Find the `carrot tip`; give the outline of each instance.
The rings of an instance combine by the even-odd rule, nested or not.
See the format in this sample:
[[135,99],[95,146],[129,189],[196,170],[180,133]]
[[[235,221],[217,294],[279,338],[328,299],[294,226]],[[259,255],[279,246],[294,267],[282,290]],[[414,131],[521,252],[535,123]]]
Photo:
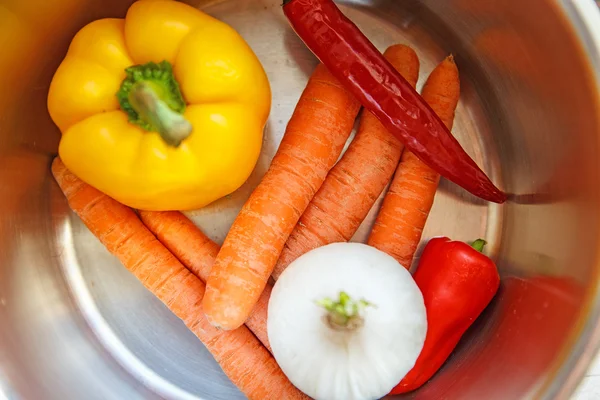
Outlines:
[[58,156],[53,159],[51,168],[52,168],[53,172],[55,170],[58,170],[62,168],[64,164],[63,164],[61,159]]

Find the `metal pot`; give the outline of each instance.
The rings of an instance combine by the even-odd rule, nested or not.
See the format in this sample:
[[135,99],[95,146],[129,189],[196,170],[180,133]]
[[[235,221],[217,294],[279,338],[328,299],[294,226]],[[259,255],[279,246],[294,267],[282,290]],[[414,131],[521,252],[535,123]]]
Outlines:
[[[425,387],[404,397],[419,399],[476,399],[565,398],[574,390],[600,342],[600,321],[597,279],[599,271],[600,171],[600,14],[591,0],[349,0],[341,6],[381,50],[396,41],[413,45],[421,59],[420,87],[430,70],[450,51],[454,54],[461,72],[463,93],[453,133],[491,177],[513,195],[503,207],[482,202],[443,180],[423,238],[444,234],[463,241],[485,236],[502,273],[501,292],[464,338],[445,366]],[[45,103],[49,82],[74,33],[86,23],[101,17],[123,17],[130,2],[119,0],[3,0],[0,11],[0,213],[0,398],[17,399],[221,399],[244,398],[228,381],[201,343],[121,266],[71,213],[48,170],[61,135],[48,116]],[[189,2],[228,22],[243,34],[264,64],[272,84],[274,101],[261,158],[250,180],[232,196],[188,215],[218,242],[223,239],[231,221],[269,164],[297,99],[316,60],[290,30],[275,0],[226,0]],[[376,210],[376,206],[353,240],[363,240]]]

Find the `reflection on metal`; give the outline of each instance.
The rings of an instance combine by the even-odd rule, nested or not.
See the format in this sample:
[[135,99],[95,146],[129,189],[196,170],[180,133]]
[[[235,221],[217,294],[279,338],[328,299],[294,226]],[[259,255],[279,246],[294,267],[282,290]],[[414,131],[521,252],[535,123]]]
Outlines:
[[[428,385],[404,398],[427,399],[518,399],[528,396],[566,398],[592,358],[588,351],[600,343],[598,303],[597,297],[600,188],[599,147],[600,121],[599,34],[600,19],[591,0],[570,1],[526,0],[348,0],[342,8],[380,49],[397,42],[413,45],[421,59],[420,89],[432,67],[452,51],[461,71],[462,95],[453,133],[493,180],[514,195],[511,202],[502,206],[486,204],[443,180],[423,237],[446,235],[463,241],[485,236],[504,277],[499,295],[465,337],[450,360]],[[0,7],[0,110],[0,396],[39,399],[133,399],[176,398],[234,399],[244,397],[231,385],[199,341],[110,256],[68,209],[49,173],[49,163],[56,152],[59,134],[47,115],[46,96],[50,79],[76,31],[94,18],[123,16],[130,2],[120,0],[5,0]],[[214,239],[221,242],[238,211],[269,166],[296,102],[317,61],[288,27],[277,0],[226,0],[211,2],[189,1],[232,25],[246,38],[265,66],[273,89],[273,104],[260,159],[250,180],[236,193],[188,215]],[[365,240],[379,201],[352,240]]]

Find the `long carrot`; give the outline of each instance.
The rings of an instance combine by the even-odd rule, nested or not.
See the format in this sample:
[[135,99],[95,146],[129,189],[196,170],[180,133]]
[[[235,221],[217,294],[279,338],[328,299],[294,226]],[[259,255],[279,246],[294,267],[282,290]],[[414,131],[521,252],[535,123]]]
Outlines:
[[[399,161],[403,146],[400,141],[388,132],[374,115],[367,110],[363,110],[357,135],[340,161],[335,165],[301,217],[287,241],[271,276],[277,279],[286,267],[299,256],[313,249],[330,243],[348,241],[356,231],[379,196],[390,180]],[[419,72],[419,58],[410,47],[402,45],[393,45],[386,50],[384,55],[409,83],[414,87],[417,81]]]
[[[169,250],[195,275],[205,282],[209,275],[220,247],[209,238],[191,221],[184,215],[177,211],[158,212],[150,211],[139,211],[141,220],[146,226],[159,240]],[[271,284],[267,284],[256,305],[252,311],[245,324],[270,352],[271,351],[266,328],[268,304],[272,288]]]
[[264,289],[286,240],[303,212],[323,182],[328,172],[337,160],[350,133],[360,106],[358,102],[327,70],[323,65],[319,64],[310,79],[289,122],[283,139],[269,169],[240,212],[226,238],[208,278],[203,307],[210,323],[222,329],[229,330],[241,326],[248,317]]
[[179,318],[203,342],[229,378],[249,399],[303,399],[307,398],[289,382],[271,355],[248,329],[243,327],[234,331],[224,332],[216,329],[210,325],[203,314],[201,302],[205,289],[204,284],[181,264],[148,230],[131,209],[119,203],[83,182],[70,172],[58,158],[52,163],[52,173],[66,197],[70,207],[111,253]]
[[[405,151],[402,157],[378,215],[367,243],[381,250],[396,258],[406,269],[410,268],[416,250],[421,238],[423,229],[432,206],[440,177],[437,173],[423,163],[411,152]],[[433,70],[423,88],[422,96],[450,130],[452,128],[455,111],[460,95],[459,71],[451,55]]]

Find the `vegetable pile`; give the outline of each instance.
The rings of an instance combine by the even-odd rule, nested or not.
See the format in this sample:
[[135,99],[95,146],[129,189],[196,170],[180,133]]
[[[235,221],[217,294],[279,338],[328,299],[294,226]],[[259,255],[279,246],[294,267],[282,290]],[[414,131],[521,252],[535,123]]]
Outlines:
[[[63,135],[51,170],[69,205],[93,234],[203,342],[232,382],[250,399],[373,399],[414,390],[426,383],[444,363],[467,329],[491,301],[501,284],[495,264],[481,252],[486,241],[476,240],[472,246],[443,237],[429,240],[413,276],[409,272],[442,175],[488,201],[503,202],[506,198],[468,156],[450,133],[460,95],[459,71],[451,55],[432,71],[420,95],[415,90],[419,73],[419,58],[411,48],[397,43],[381,54],[330,0],[289,0],[282,7],[292,26],[321,61],[310,76],[268,170],[243,207],[220,248],[178,210],[197,209],[235,190],[245,181],[256,163],[271,102],[269,82],[259,61],[240,35],[227,25],[187,5],[167,0],[134,2],[124,19],[95,20],[78,32],[52,81],[48,98],[48,111]],[[390,184],[367,243],[348,243],[386,185]],[[359,130],[346,152],[339,158],[360,111]]]

